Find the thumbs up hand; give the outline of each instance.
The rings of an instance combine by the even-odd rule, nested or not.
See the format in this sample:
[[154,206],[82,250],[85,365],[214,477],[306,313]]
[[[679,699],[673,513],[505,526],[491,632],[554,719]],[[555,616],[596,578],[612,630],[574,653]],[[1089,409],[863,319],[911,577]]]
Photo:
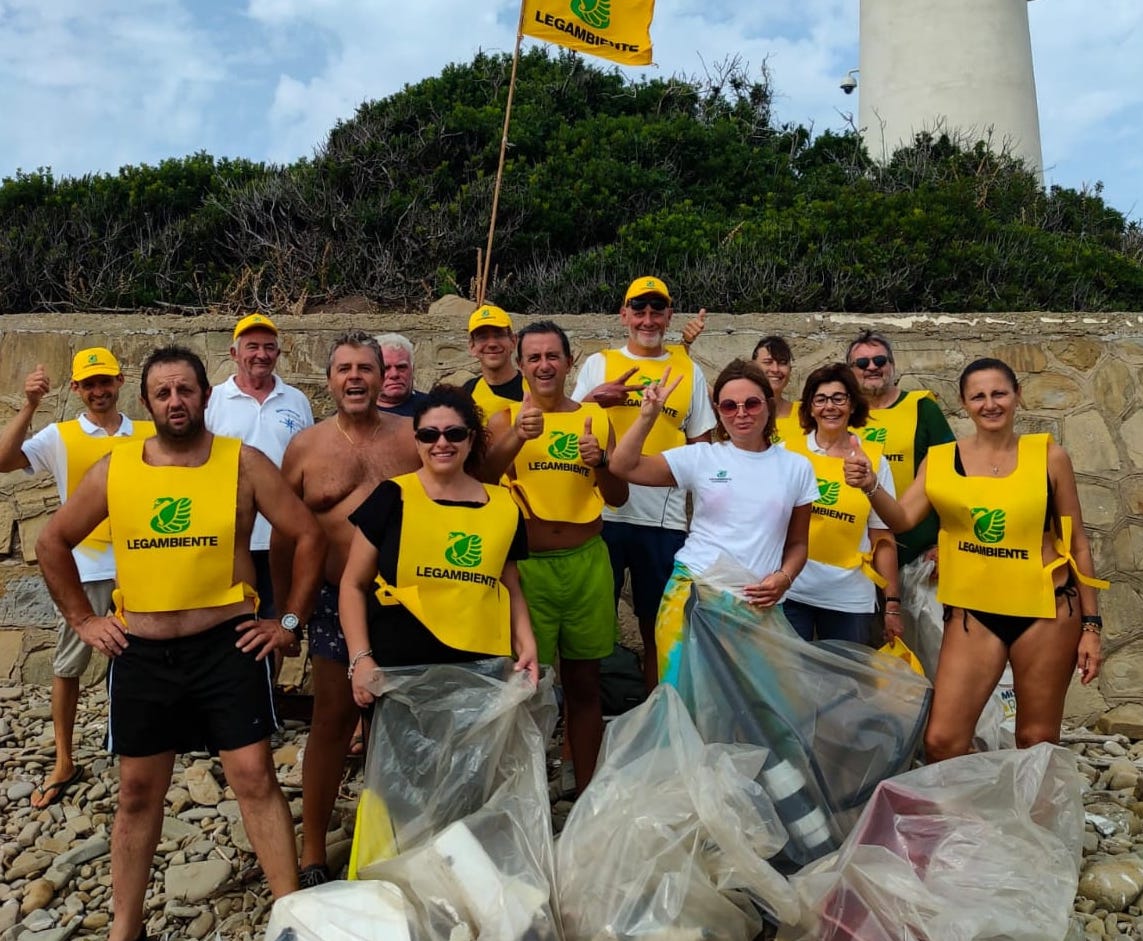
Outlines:
[[584,429],[578,440],[579,455],[584,464],[594,468],[606,465],[604,452],[592,429],[592,419],[589,414],[584,420]]
[[848,455],[844,460],[844,473],[846,484],[869,493],[877,482],[877,477],[867,456],[861,448],[860,443],[856,437],[850,434],[850,450]]
[[706,308],[701,308],[696,317],[691,319],[683,326],[682,333],[683,343],[688,347],[701,335],[705,328]]
[[544,426],[543,412],[532,403],[530,392],[526,392],[514,424],[515,431],[520,440],[525,441],[535,439],[542,434]]

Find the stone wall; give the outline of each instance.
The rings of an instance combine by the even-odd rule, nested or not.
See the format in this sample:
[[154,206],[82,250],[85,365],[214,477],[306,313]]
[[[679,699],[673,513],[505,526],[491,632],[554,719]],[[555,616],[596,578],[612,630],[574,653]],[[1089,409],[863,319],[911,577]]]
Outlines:
[[[1143,700],[1143,619],[1140,615],[1143,550],[1143,400],[1135,374],[1143,362],[1143,317],[1134,314],[1064,315],[1016,313],[1004,316],[906,314],[874,317],[842,314],[709,315],[706,332],[692,350],[710,379],[734,355],[749,356],[757,337],[771,332],[787,336],[796,355],[793,389],[815,365],[841,356],[851,336],[870,326],[892,337],[903,386],[934,389],[958,433],[971,427],[957,401],[956,380],[961,368],[977,356],[998,356],[1011,364],[1024,383],[1023,430],[1051,432],[1072,454],[1098,573],[1114,583],[1102,599],[1106,666],[1095,688],[1071,690],[1068,715],[1090,720],[1111,706]],[[0,318],[0,422],[6,423],[22,402],[23,377],[39,362],[47,367],[54,391],[45,397],[33,427],[73,416],[81,407],[64,382],[76,349],[106,344],[121,358],[128,382],[120,402],[129,415],[143,417],[138,395],[139,366],[152,347],[177,340],[204,354],[213,383],[228,376],[231,316],[70,315],[10,315]],[[324,389],[325,360],[331,339],[348,328],[403,332],[416,343],[417,387],[424,388],[437,378],[463,379],[473,374],[463,326],[471,303],[447,297],[424,313],[385,313],[364,302],[275,316],[282,333],[281,375],[311,395],[317,416],[329,411]],[[34,562],[34,539],[58,501],[52,481],[19,472],[0,476],[0,681],[49,682],[54,612]],[[555,317],[569,331],[578,357],[620,342],[620,324],[614,314]]]

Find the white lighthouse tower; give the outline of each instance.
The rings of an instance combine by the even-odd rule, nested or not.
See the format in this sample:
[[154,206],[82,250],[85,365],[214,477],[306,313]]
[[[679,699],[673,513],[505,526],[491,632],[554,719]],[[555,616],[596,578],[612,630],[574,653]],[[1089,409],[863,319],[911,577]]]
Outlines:
[[989,139],[993,150],[1005,150],[1023,159],[1031,170],[1042,174],[1042,155],[1027,6],[1028,0],[860,0],[859,125],[868,150],[873,159],[885,160],[922,130],[946,130],[965,140]]

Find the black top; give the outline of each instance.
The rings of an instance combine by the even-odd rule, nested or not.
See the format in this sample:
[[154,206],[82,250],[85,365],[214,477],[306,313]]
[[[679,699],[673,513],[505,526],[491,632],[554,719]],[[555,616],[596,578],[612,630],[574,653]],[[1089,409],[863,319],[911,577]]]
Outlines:
[[406,417],[412,417],[416,407],[420,401],[428,398],[428,394],[424,392],[413,390],[408,398],[403,402],[396,406],[390,407],[378,405],[380,411],[399,416]]
[[[521,372],[517,371],[516,375],[507,382],[499,384],[488,384],[491,391],[495,394],[503,398],[518,402],[523,401],[524,393],[523,377]],[[462,388],[471,394],[480,380],[480,376],[467,381],[463,384]]]
[[[374,659],[380,667],[466,662],[493,656],[491,652],[477,652],[458,650],[443,643],[417,618],[400,604],[381,605],[371,591],[367,604],[369,639]],[[393,480],[386,480],[348,518],[378,550],[378,572],[386,582],[396,586],[400,538],[404,521],[402,490]],[[523,514],[518,512],[517,528],[507,556],[511,562],[527,558],[527,538]],[[436,501],[439,505],[475,508],[485,504],[460,501]]]

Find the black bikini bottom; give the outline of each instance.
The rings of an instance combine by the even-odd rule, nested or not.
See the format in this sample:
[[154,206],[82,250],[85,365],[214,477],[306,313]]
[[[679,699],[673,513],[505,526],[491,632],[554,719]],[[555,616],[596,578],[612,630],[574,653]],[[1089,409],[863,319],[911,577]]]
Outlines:
[[[1040,618],[1005,615],[970,609],[962,609],[963,625],[967,633],[967,615],[971,615],[1009,647],[1029,628]],[[1057,598],[1063,597],[1067,599],[1069,617],[1073,614],[1072,599],[1078,597],[1077,584],[1073,573],[1069,568],[1067,580],[1054,590]],[[947,624],[951,616],[952,607],[944,606],[944,618]]]

